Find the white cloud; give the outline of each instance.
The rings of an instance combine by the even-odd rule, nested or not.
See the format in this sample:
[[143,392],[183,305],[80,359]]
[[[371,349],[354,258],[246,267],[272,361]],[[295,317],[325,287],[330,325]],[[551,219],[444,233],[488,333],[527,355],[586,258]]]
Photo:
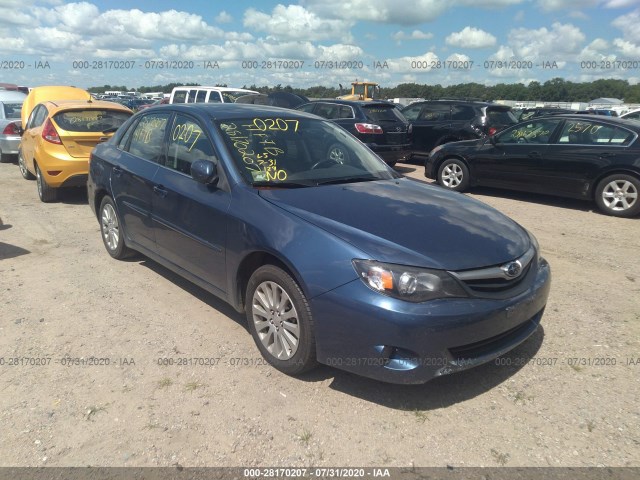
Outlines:
[[637,0],[607,0],[604,6],[607,8],[621,8],[632,7],[637,5]]
[[519,60],[531,60],[543,62],[550,61],[557,61],[568,57],[575,56],[579,51],[586,38],[580,29],[570,24],[563,24],[555,22],[550,29],[545,27],[538,29],[534,29],[520,28],[511,30],[508,35],[508,45],[512,50],[515,58]]
[[621,60],[637,59],[640,58],[640,45],[638,45],[622,39],[617,38],[613,40],[613,44],[617,47],[621,55]]
[[218,23],[230,23],[233,21],[233,17],[227,12],[226,11],[222,11],[215,17],[215,21]]
[[295,5],[284,6],[279,4],[273,10],[270,15],[251,8],[244,12],[244,26],[259,31],[265,32],[269,35],[280,39],[313,40],[319,40],[337,38],[344,42],[348,42],[352,40],[349,29],[354,24],[352,20],[326,19],[321,17],[301,6]]
[[489,33],[477,28],[467,26],[461,31],[450,34],[445,40],[448,45],[464,48],[484,48],[494,46],[496,43],[496,37]]
[[596,5],[600,0],[537,0],[538,5],[545,11],[557,11],[567,9],[571,10],[576,9],[580,10],[586,7],[592,7]]
[[407,33],[401,30],[392,35],[392,38],[397,41],[408,40],[425,40],[433,38],[433,34],[429,32],[425,32],[418,30],[414,30],[410,33]]
[[624,38],[632,42],[640,44],[640,8],[634,11],[616,18],[612,23],[612,25],[621,30]]

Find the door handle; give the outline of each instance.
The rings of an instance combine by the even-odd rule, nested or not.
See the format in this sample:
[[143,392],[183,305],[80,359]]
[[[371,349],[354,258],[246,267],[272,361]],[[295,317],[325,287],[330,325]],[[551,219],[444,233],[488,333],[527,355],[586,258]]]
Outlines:
[[163,186],[159,185],[155,185],[153,188],[153,192],[160,197],[163,198],[168,194],[168,192]]
[[614,157],[616,154],[612,152],[604,152],[600,154],[599,157],[602,158]]
[[533,151],[528,153],[528,156],[532,158],[541,158],[541,153],[536,151]]
[[112,172],[114,176],[119,178],[122,175],[123,171],[120,167],[117,166],[112,169]]

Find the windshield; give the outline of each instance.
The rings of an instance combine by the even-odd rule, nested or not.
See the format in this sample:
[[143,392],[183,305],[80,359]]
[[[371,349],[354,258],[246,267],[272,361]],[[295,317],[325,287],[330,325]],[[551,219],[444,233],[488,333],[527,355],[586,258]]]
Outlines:
[[511,125],[517,123],[517,119],[509,109],[500,109],[488,107],[487,110],[487,115],[490,125]]
[[377,180],[396,178],[400,175],[387,167],[385,163],[358,140],[340,127],[326,121],[303,118],[289,118],[259,117],[217,122],[236,166],[246,181],[254,185],[264,185],[277,187],[302,186],[312,186],[328,183],[347,183],[353,181]]
[[400,121],[405,121],[403,116],[395,106],[391,105],[376,105],[372,106],[364,105],[363,110],[368,119],[371,121],[379,122],[380,121],[393,121],[395,122]]

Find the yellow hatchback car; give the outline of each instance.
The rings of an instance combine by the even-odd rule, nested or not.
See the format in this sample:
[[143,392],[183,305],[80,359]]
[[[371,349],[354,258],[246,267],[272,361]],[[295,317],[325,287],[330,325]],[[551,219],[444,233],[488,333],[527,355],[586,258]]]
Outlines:
[[18,158],[21,174],[26,179],[36,179],[39,198],[44,202],[57,201],[59,188],[86,186],[90,153],[96,145],[109,139],[113,134],[134,112],[122,105],[112,102],[93,100],[88,92],[74,87],[37,87],[31,91],[23,106],[24,125]]

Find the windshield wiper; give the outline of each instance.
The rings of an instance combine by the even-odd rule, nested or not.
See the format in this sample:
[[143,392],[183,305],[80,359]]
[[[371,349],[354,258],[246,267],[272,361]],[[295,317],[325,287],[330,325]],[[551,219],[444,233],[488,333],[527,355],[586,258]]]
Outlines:
[[351,183],[366,182],[371,181],[380,180],[380,178],[373,176],[353,176],[349,177],[344,177],[318,181],[316,185],[327,185],[334,184]]
[[255,181],[250,184],[254,187],[259,187],[282,188],[302,188],[309,187],[312,185],[308,183],[291,182],[281,181]]

